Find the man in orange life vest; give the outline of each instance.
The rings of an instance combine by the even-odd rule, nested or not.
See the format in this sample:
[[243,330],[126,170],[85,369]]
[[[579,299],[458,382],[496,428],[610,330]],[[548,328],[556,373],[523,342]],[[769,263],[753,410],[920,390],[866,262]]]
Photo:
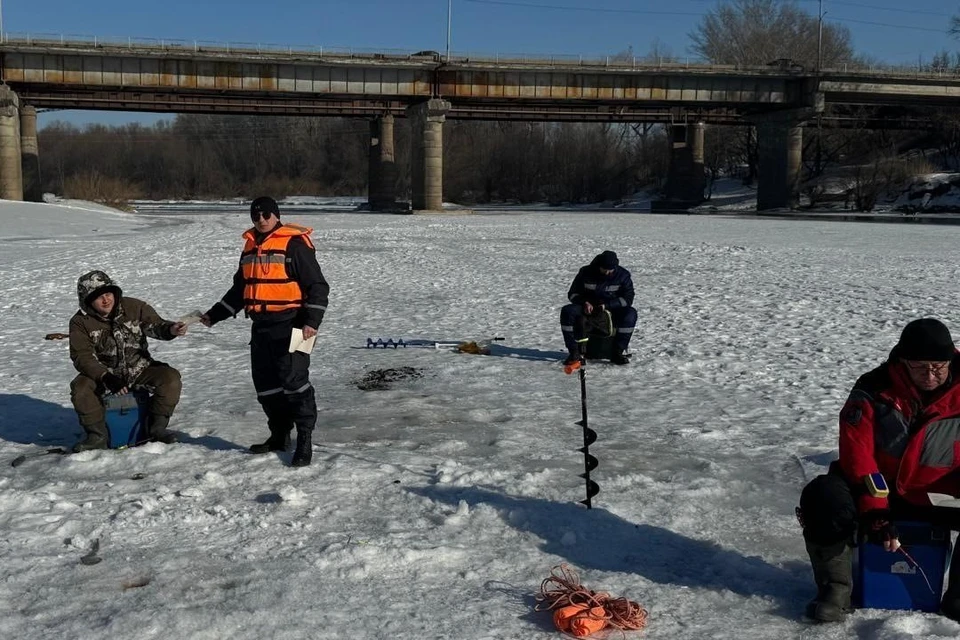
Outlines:
[[208,327],[237,314],[241,308],[252,321],[251,356],[252,376],[258,399],[267,417],[270,435],[264,443],[250,446],[254,454],[288,450],[290,443],[290,433],[295,425],[298,439],[291,465],[297,467],[310,465],[312,455],[312,435],[317,415],[314,390],[309,380],[309,354],[299,350],[289,353],[293,329],[300,328],[305,340],[314,337],[327,309],[329,287],[321,271],[310,236],[311,229],[292,224],[281,224],[278,204],[270,197],[259,197],[252,202],[250,215],[254,226],[243,234],[245,243],[232,286],[222,298],[202,316],[201,321]]

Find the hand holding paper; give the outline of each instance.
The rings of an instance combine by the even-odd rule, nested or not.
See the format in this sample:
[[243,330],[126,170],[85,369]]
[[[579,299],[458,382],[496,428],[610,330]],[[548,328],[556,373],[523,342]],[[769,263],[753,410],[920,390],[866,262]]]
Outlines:
[[177,322],[185,326],[189,326],[196,323],[201,321],[203,314],[203,312],[199,310],[195,310],[178,319]]
[[312,330],[312,336],[308,338],[305,337],[305,328],[292,328],[290,344],[288,350],[289,354],[298,351],[308,354],[312,352],[316,339],[316,330]]

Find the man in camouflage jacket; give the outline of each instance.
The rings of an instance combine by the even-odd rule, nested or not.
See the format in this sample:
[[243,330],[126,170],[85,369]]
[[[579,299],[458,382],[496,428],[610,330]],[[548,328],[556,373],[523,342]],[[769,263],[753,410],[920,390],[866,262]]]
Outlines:
[[80,277],[77,284],[77,294],[80,308],[71,319],[69,329],[70,357],[79,374],[71,383],[71,400],[87,436],[74,446],[74,451],[106,448],[109,440],[102,397],[105,393],[125,393],[132,388],[145,388],[151,392],[146,428],[146,437],[169,444],[176,441],[175,435],[167,431],[169,420],[180,398],[181,381],[179,372],[167,364],[153,360],[148,351],[147,338],[170,340],[187,332],[184,324],[162,319],[150,305],[135,298],[123,297],[120,287],[103,271],[92,271]]

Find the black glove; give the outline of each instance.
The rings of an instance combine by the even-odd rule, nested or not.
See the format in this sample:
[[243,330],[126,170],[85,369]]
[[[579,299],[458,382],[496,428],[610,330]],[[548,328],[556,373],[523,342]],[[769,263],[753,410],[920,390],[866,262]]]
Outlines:
[[583,311],[584,315],[592,316],[596,316],[603,313],[604,308],[603,303],[599,302],[589,302],[592,306],[592,311],[588,314],[584,305]]
[[102,381],[105,387],[112,393],[119,393],[127,384],[118,376],[109,372],[102,377]]
[[864,536],[873,543],[882,545],[886,542],[899,538],[899,534],[894,524],[892,523],[890,513],[883,510],[876,510],[865,513],[861,520],[861,530]]

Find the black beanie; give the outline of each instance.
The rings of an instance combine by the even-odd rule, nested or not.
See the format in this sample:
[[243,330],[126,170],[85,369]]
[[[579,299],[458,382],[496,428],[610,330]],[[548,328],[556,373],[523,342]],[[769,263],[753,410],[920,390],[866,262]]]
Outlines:
[[942,322],[933,318],[922,318],[911,322],[904,328],[894,351],[897,357],[908,360],[923,361],[951,361],[955,353],[955,347],[948,329]]
[[596,256],[592,262],[593,265],[602,269],[611,270],[615,268],[620,264],[616,253],[609,250],[607,250]]
[[274,215],[278,218],[281,216],[277,202],[272,198],[265,196],[261,196],[252,201],[250,209],[250,214],[260,214],[269,213]]

